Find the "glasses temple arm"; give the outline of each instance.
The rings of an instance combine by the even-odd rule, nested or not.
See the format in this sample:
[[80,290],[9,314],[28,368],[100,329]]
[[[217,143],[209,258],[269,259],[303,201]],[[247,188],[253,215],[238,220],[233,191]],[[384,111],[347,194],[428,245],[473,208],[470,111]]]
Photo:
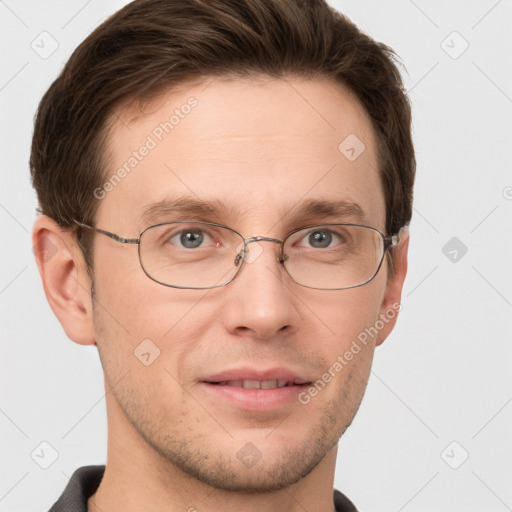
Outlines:
[[74,221],[77,225],[90,230],[104,235],[112,239],[117,242],[124,244],[140,244],[140,238],[129,238],[121,237],[116,234],[102,229],[96,228],[80,222]]

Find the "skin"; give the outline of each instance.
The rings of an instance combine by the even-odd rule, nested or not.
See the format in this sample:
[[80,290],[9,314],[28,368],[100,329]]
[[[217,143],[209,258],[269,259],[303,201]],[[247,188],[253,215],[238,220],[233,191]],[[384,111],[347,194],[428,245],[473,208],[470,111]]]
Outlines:
[[[262,253],[227,286],[211,290],[182,290],[163,286],[149,279],[140,268],[136,245],[122,245],[102,235],[95,235],[94,255],[95,297],[91,298],[91,283],[72,235],[42,215],[34,225],[34,244],[42,251],[55,247],[53,257],[37,260],[47,298],[69,338],[80,344],[97,344],[104,371],[109,432],[106,474],[97,492],[89,501],[89,510],[215,511],[333,510],[332,492],[338,440],[353,419],[365,391],[375,347],[386,339],[397,321],[394,317],[306,406],[295,400],[274,411],[244,411],[206,391],[200,379],[213,373],[242,366],[253,368],[286,367],[315,382],[363,331],[400,300],[407,267],[408,236],[405,232],[396,251],[396,273],[388,280],[386,264],[372,281],[358,288],[335,291],[310,290],[294,283],[276,259],[278,244],[261,242]],[[141,111],[127,104],[118,111],[110,129],[108,177],[113,174],[156,127],[193,95],[199,104],[100,202],[96,226],[135,239],[144,227],[139,216],[144,206],[168,196],[186,196],[198,200],[220,199],[228,208],[219,216],[203,219],[228,225],[246,237],[258,235],[282,239],[292,229],[326,219],[300,219],[296,206],[305,199],[344,199],[361,205],[368,224],[385,232],[385,202],[378,170],[376,142],[370,120],[353,94],[328,80],[221,79],[174,89],[154,100]],[[351,133],[364,142],[366,149],[353,163],[340,153],[337,146]],[[162,351],[150,366],[144,366],[132,353],[143,339],[149,339]],[[249,468],[236,455],[248,442],[255,446],[261,458]],[[349,217],[332,219],[331,223],[354,220]]]

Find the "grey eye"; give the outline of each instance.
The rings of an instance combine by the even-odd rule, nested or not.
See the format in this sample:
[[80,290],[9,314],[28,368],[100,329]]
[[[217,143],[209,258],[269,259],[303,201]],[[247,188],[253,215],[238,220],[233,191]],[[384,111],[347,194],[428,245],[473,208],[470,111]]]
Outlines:
[[315,248],[326,248],[331,244],[332,240],[332,232],[325,230],[319,231],[314,231],[310,233],[308,237],[308,241],[311,246]]
[[183,247],[188,248],[197,248],[202,244],[204,237],[201,231],[197,230],[191,231],[193,230],[187,230],[189,231],[184,231],[180,234],[179,239]]

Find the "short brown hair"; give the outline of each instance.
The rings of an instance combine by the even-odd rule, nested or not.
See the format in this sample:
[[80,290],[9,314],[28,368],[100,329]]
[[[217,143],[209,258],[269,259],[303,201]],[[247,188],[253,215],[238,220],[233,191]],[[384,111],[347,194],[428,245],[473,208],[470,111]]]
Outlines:
[[[30,162],[32,181],[38,196],[40,211],[54,219],[61,227],[74,228],[74,219],[94,226],[99,201],[92,192],[106,180],[105,152],[108,121],[115,108],[128,99],[146,100],[158,92],[189,81],[214,76],[235,76],[267,75],[273,77],[330,78],[347,87],[355,94],[370,116],[379,145],[380,170],[386,203],[386,232],[391,235],[410,222],[412,211],[412,194],[415,172],[415,157],[411,134],[411,112],[393,50],[364,34],[348,19],[321,0],[135,0],[109,18],[80,44],[40,102],[35,124]],[[92,239],[90,233],[77,229],[77,235],[88,269],[92,271]]]

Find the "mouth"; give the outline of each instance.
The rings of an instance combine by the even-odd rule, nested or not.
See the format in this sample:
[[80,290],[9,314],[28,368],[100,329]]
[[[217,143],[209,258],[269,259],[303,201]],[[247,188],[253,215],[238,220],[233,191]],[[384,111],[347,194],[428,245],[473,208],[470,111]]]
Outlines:
[[225,372],[207,377],[199,382],[206,391],[233,407],[247,411],[258,412],[274,411],[298,403],[297,395],[312,383],[288,370],[279,368],[266,371],[259,371],[246,368]]
[[250,389],[273,389],[306,384],[307,383],[301,383],[280,379],[265,380],[261,381],[260,380],[244,379],[239,379],[235,380],[228,380],[216,382],[206,382],[209,384],[223,386],[230,386],[239,388]]

